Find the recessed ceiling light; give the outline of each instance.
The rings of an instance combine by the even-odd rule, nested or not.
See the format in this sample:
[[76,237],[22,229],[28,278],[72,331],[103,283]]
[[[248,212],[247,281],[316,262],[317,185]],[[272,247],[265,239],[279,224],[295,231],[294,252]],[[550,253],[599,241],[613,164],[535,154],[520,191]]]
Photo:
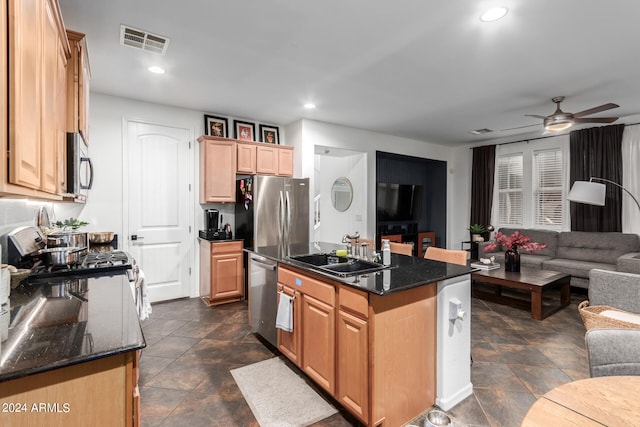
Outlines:
[[496,7],[488,10],[481,15],[480,19],[484,22],[492,22],[500,19],[506,15],[508,11],[508,9],[504,7]]
[[156,74],[164,74],[165,72],[166,71],[162,68],[158,66],[150,66],[149,68],[148,66],[148,71],[149,71]]
[[305,109],[315,109],[316,107],[316,105],[312,103],[305,103],[304,106]]

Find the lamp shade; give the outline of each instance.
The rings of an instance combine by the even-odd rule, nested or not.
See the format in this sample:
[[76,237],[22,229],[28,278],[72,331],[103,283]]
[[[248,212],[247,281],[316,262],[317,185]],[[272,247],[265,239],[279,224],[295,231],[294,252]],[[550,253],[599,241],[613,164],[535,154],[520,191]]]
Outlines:
[[605,205],[605,196],[606,188],[605,184],[585,181],[575,181],[568,195],[568,200],[575,202],[594,205],[603,206]]

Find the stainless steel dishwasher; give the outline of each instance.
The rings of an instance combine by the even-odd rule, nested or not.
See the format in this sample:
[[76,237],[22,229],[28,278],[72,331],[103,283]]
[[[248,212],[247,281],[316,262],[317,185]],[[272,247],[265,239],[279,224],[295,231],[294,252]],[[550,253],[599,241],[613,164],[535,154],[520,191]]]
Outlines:
[[250,273],[249,280],[249,304],[250,310],[252,331],[260,335],[273,345],[277,347],[277,335],[275,326],[277,311],[277,263],[259,255],[250,253],[248,259],[249,269]]

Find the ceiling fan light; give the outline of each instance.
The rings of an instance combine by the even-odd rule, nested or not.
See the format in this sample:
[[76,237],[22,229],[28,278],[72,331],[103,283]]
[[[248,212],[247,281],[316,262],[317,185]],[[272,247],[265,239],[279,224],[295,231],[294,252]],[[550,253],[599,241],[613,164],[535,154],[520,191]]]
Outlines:
[[506,15],[508,11],[508,9],[504,7],[494,7],[484,12],[480,17],[481,21],[486,22],[492,22],[496,21],[500,19]]
[[568,129],[570,127],[573,125],[573,120],[563,117],[551,117],[544,120],[544,128],[549,131],[556,132]]

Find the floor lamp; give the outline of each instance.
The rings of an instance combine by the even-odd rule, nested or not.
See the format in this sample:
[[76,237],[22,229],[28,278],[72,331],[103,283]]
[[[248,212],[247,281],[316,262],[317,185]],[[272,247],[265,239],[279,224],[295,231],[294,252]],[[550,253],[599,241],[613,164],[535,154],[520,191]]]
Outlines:
[[605,201],[606,185],[601,183],[593,182],[595,180],[603,181],[614,185],[620,188],[628,194],[634,201],[640,210],[640,203],[637,198],[621,185],[609,180],[595,177],[591,177],[589,181],[575,181],[568,195],[568,200],[580,203],[602,206],[605,206]]

